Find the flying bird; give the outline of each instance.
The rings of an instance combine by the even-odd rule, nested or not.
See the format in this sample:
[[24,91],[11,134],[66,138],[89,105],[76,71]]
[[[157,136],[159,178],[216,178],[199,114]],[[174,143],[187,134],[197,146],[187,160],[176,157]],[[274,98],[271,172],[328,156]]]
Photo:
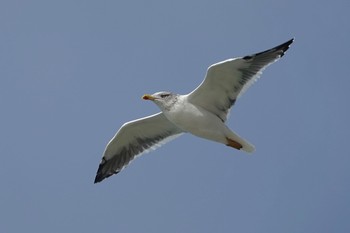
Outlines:
[[190,93],[185,95],[176,94],[164,91],[155,93],[151,95],[147,94],[141,98],[154,102],[162,111],[156,114],[128,122],[123,125],[109,142],[106,147],[95,178],[95,183],[100,182],[111,175],[119,173],[126,166],[137,156],[156,148],[161,145],[179,136],[184,133],[190,133],[196,136],[223,144],[236,149],[252,153],[255,149],[253,145],[228,128],[225,123],[230,109],[247,88],[258,79],[264,69],[282,57],[292,43],[294,39],[292,39],[271,49],[255,54],[225,60],[210,66],[207,70],[206,76],[202,83],[194,90]]

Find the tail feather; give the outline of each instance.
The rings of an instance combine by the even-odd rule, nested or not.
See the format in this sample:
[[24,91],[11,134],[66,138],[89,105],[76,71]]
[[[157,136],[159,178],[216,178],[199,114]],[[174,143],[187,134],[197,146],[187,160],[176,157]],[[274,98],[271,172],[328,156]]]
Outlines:
[[251,153],[255,151],[255,147],[251,143],[246,140],[242,138],[238,135],[232,132],[231,131],[231,135],[225,139],[227,139],[227,146],[230,146],[236,149],[245,151],[246,152]]
[[247,141],[243,141],[245,142],[241,145],[243,146],[242,149],[243,150],[246,152],[251,153],[252,153],[256,150],[255,149],[254,145],[253,145]]

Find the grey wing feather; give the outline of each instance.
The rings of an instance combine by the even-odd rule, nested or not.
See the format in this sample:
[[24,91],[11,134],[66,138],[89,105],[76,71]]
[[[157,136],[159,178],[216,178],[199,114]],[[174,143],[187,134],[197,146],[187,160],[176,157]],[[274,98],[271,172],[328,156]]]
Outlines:
[[292,39],[284,43],[271,49],[255,54],[238,58],[229,59],[212,65],[208,68],[206,76],[202,83],[192,92],[188,95],[189,101],[210,111],[217,115],[222,121],[226,121],[228,112],[238,97],[240,97],[248,87],[258,79],[264,69],[284,55],[287,50],[294,39]]
[[155,148],[180,135],[182,131],[169,121],[162,113],[159,113],[154,115],[126,123],[122,126],[106,147],[103,157],[98,169],[94,183],[100,182],[104,179],[119,172],[135,158],[143,153]]

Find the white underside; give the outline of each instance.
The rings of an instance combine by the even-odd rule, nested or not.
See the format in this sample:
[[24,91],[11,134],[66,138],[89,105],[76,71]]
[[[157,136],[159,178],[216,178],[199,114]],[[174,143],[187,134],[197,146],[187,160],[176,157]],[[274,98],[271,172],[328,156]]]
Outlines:
[[184,131],[192,134],[196,136],[227,145],[228,143],[227,138],[235,141],[239,143],[244,147],[241,149],[247,152],[252,152],[255,150],[253,145],[238,135],[228,128],[224,122],[217,116],[203,108],[199,106],[194,105],[188,102],[186,96],[182,96],[178,101],[184,103],[177,104],[169,111],[163,111],[168,120]]

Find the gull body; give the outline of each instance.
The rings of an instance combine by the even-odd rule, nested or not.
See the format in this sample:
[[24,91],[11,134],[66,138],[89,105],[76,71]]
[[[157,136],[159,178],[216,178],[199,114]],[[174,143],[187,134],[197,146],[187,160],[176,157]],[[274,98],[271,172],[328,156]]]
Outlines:
[[[151,100],[157,104],[167,119],[182,131],[206,139],[224,144],[232,147],[229,140],[239,143],[236,149],[241,149],[247,152],[254,152],[254,146],[229,129],[223,121],[216,115],[202,107],[191,103],[189,99],[189,94],[185,95],[181,95],[164,92],[159,92],[152,95],[145,95],[143,98],[147,100]],[[166,98],[160,98],[165,95],[170,95]],[[173,104],[175,99],[177,104]]]
[[147,94],[143,96],[143,99],[152,101],[160,108],[161,112],[153,115],[128,122],[123,125],[109,142],[106,147],[95,178],[95,183],[99,182],[112,175],[118,173],[134,159],[143,153],[155,148],[184,133],[189,133],[202,138],[221,143],[236,149],[252,153],[255,149],[253,145],[228,128],[225,123],[228,117],[229,111],[239,97],[258,79],[265,68],[282,57],[292,43],[294,39],[292,39],[271,49],[258,53],[242,57],[228,59],[210,66],[207,71],[206,76],[202,83],[194,90],[191,93],[184,95],[175,94],[170,92],[158,92],[151,95]]

